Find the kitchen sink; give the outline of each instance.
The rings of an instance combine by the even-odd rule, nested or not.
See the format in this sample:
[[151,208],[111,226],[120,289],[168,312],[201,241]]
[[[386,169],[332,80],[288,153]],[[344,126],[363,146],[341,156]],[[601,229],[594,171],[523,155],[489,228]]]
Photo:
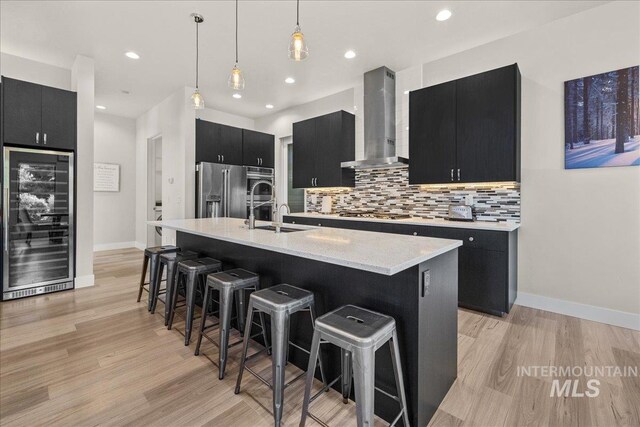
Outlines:
[[[288,233],[292,232],[305,231],[306,229],[299,228],[281,227],[280,228],[280,232],[283,233]],[[272,225],[266,225],[262,226],[256,226],[255,229],[265,230],[274,232],[276,231],[276,227]]]

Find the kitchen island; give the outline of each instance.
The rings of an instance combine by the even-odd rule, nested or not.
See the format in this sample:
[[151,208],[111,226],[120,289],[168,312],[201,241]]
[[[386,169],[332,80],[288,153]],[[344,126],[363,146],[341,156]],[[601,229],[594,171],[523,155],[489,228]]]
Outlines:
[[[221,260],[225,269],[239,267],[260,274],[260,286],[264,288],[281,283],[288,283],[314,292],[316,309],[319,315],[346,304],[353,304],[392,316],[396,319],[411,424],[417,426],[426,426],[457,376],[457,266],[459,241],[330,228],[288,226],[288,232],[279,233],[258,227],[269,223],[259,223],[256,229],[250,230],[240,218],[167,220],[148,223],[176,231],[176,244],[184,250],[191,250]],[[376,386],[389,393],[396,395],[390,353],[386,346],[376,353]],[[381,393],[376,393],[375,414],[386,420],[391,421],[398,412],[398,403]],[[311,324],[307,320],[291,323],[290,339],[309,349],[312,335]],[[323,345],[327,376],[330,381],[340,373],[340,354],[337,348]],[[308,356],[291,346],[290,361],[306,370]]]

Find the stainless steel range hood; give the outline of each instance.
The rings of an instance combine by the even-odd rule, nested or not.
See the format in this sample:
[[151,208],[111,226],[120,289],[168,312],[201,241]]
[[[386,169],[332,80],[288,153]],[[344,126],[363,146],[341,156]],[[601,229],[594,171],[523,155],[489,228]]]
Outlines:
[[396,156],[395,135],[396,131],[395,124],[395,73],[386,67],[380,67],[364,74],[364,142],[365,160],[342,162],[340,167],[356,169],[385,168],[401,166],[408,164],[408,159]]

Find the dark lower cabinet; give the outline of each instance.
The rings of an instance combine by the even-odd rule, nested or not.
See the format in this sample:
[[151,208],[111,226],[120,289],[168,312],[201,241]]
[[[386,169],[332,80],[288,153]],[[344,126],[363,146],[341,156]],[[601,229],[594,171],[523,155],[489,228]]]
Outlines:
[[503,315],[509,312],[517,295],[517,231],[508,232],[457,228],[451,227],[440,227],[369,221],[343,220],[331,218],[285,216],[284,222],[296,224],[382,232],[398,234],[461,240],[463,245],[458,252],[458,298],[459,306],[496,315]]

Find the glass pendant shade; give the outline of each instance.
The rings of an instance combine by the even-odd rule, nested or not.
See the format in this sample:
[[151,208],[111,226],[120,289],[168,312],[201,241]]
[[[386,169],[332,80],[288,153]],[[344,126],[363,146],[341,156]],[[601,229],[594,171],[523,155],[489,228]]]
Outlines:
[[309,53],[307,44],[305,43],[304,36],[299,25],[297,25],[294,30],[291,39],[289,47],[289,58],[296,61],[300,61],[304,60],[308,57]]
[[203,98],[198,89],[196,88],[194,92],[191,97],[191,99],[192,107],[197,110],[200,109],[204,109],[205,107],[205,103]]
[[233,68],[229,77],[228,82],[229,87],[235,90],[243,90],[245,86],[245,81],[241,71],[236,64]]

